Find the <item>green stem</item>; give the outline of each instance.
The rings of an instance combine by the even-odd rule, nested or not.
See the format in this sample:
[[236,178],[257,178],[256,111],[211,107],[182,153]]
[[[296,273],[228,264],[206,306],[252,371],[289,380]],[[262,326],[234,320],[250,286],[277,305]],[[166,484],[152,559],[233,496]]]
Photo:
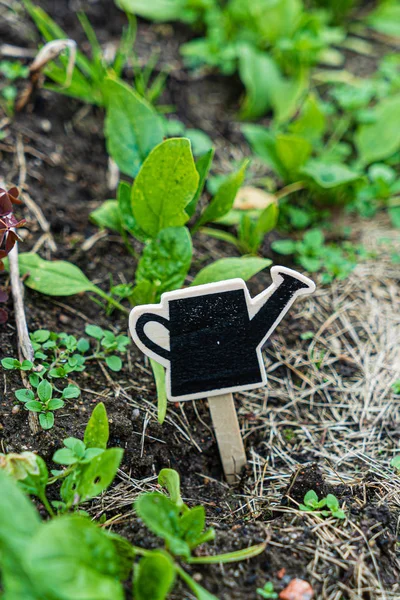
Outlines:
[[45,493],[44,491],[42,494],[38,495],[39,498],[41,502],[42,502],[50,516],[54,518],[55,514],[49,502]]
[[117,301],[110,295],[106,293],[102,290],[96,286],[93,286],[92,291],[96,293],[101,297],[125,314],[129,313],[128,309],[127,309]]

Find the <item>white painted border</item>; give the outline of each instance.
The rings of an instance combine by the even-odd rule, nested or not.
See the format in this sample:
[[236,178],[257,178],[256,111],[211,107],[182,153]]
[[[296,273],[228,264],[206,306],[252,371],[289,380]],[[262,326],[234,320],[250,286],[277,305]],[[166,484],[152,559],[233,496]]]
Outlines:
[[[168,399],[173,402],[178,401],[194,400],[232,392],[238,392],[253,389],[266,384],[267,378],[262,357],[262,346],[288,311],[297,297],[310,294],[315,291],[315,283],[305,276],[289,268],[274,265],[271,269],[272,284],[265,290],[252,299],[245,283],[242,279],[231,279],[219,282],[190,287],[162,294],[160,304],[141,305],[133,308],[129,318],[129,327],[133,340],[143,353],[166,367],[166,391]],[[171,395],[170,362],[149,349],[141,342],[136,333],[136,324],[139,317],[145,313],[154,313],[169,320],[169,301],[178,299],[204,295],[240,289],[244,290],[247,305],[250,319],[252,319],[261,307],[279,286],[283,279],[281,273],[290,275],[305,283],[308,287],[296,291],[291,299],[262,339],[256,349],[259,364],[262,375],[261,381],[256,383],[219,389],[207,392],[175,397]],[[169,349],[169,332],[161,325],[157,323],[148,323],[146,327],[146,333],[155,343]]]

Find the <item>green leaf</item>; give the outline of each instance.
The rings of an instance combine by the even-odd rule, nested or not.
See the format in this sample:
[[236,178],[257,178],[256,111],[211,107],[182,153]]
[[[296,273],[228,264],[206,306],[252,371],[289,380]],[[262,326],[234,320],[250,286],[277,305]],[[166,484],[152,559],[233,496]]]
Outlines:
[[77,494],[79,498],[79,504],[98,495],[106,489],[112,482],[116,474],[123,456],[123,450],[120,448],[113,448],[105,450],[102,454],[95,457],[86,465],[82,467],[75,491],[73,489],[73,495]]
[[278,69],[273,59],[264,52],[259,50],[254,46],[250,44],[242,44],[239,53],[239,75],[246,89],[246,97],[242,105],[241,114],[242,118],[254,119],[263,116],[272,105],[271,94],[271,89],[279,78]]
[[68,465],[75,464],[80,459],[73,452],[70,448],[63,448],[56,451],[52,459],[55,463],[59,464]]
[[3,358],[1,362],[3,368],[9,370],[20,368],[21,364],[19,360],[9,357],[5,358]]
[[37,254],[31,253],[21,253],[19,256],[19,268],[20,276],[28,276],[24,281],[25,285],[41,293],[52,296],[68,296],[95,289],[95,287],[77,266],[65,261],[47,261],[40,258]]
[[37,330],[31,334],[31,338],[34,342],[42,344],[48,341],[50,337],[51,333],[49,330]]
[[47,430],[52,428],[54,424],[54,414],[51,412],[47,412],[45,413],[40,413],[39,416],[39,420],[40,424],[43,429]]
[[163,140],[163,130],[159,117],[149,103],[137,94],[131,87],[119,80],[107,78],[104,85],[104,91],[106,95],[106,109],[105,132],[108,153],[115,161],[122,172],[132,177],[136,177],[143,162],[153,148]]
[[192,286],[221,281],[232,278],[241,278],[246,281],[271,264],[272,260],[255,257],[249,257],[233,258],[220,259],[202,269],[196,276],[191,284]]
[[108,356],[104,359],[107,365],[111,370],[115,372],[119,372],[122,368],[122,362],[120,358],[118,356],[112,355],[113,356]]
[[277,223],[279,212],[278,205],[274,202],[273,202],[265,208],[261,213],[257,221],[255,231],[256,235],[260,235],[263,236],[270,231],[274,229]]
[[326,503],[327,507],[331,510],[338,510],[339,508],[339,502],[337,498],[332,494],[328,494],[326,497]]
[[198,202],[202,194],[207,177],[212,164],[215,152],[214,148],[212,148],[198,159],[195,164],[197,171],[199,175],[199,181],[196,193],[194,197],[186,207],[185,210],[190,218],[194,215],[196,208]]
[[314,143],[320,140],[326,129],[326,119],[319,102],[315,94],[310,94],[305,101],[302,107],[299,117],[289,125],[289,129],[292,133],[309,141]]
[[400,456],[395,456],[391,461],[390,465],[395,468],[395,469],[400,470]]
[[211,556],[191,557],[186,561],[190,564],[204,564],[227,563],[236,562],[248,559],[256,556],[265,551],[266,543],[263,543],[256,545],[237,551],[220,555]]
[[93,325],[86,325],[85,329],[85,333],[91,337],[96,338],[94,339],[101,340],[104,336],[104,330],[100,327]]
[[134,594],[135,600],[165,600],[173,587],[176,575],[174,564],[169,555],[160,551],[154,551],[150,554],[142,559],[134,568]]
[[121,233],[122,225],[118,203],[116,200],[105,200],[100,206],[90,213],[90,218],[98,227],[105,228]]
[[287,173],[290,179],[296,179],[300,168],[304,165],[311,155],[312,151],[312,145],[307,139],[291,134],[280,134],[276,136],[275,143],[275,152],[280,163]]
[[170,549],[173,554],[188,558],[190,554],[190,550],[185,541],[180,538],[179,522],[179,513],[180,509],[167,497],[157,492],[143,494],[135,501],[135,508],[139,516],[150,530],[157,535],[165,540]]
[[23,388],[24,389],[19,389],[15,391],[15,395],[18,400],[24,403],[35,399],[35,395],[33,391],[29,389]]
[[173,469],[165,468],[159,472],[158,479],[158,484],[163,487],[167,489],[171,500],[177,507],[182,507],[184,503],[183,502],[180,491],[180,477],[178,472]]
[[136,283],[140,285],[142,282],[147,281],[151,282],[156,290],[156,295],[155,300],[158,301],[162,293],[180,288],[183,284],[190,267],[192,258],[192,243],[190,233],[186,227],[170,227],[163,230],[152,240],[145,246],[138,264],[136,272]]
[[273,242],[272,241],[271,247],[274,251],[280,254],[287,255],[289,255],[295,253],[296,249],[296,242],[288,239],[289,240],[277,240]]
[[309,160],[305,166],[300,171],[302,175],[305,175],[312,179],[316,184],[325,189],[330,189],[353,182],[361,178],[359,173],[340,163],[327,163],[317,160]]
[[188,543],[190,548],[193,549],[198,545],[197,540],[201,535],[205,527],[205,510],[203,506],[197,506],[192,508],[182,515],[179,520],[179,526],[183,539]]
[[53,411],[61,408],[65,405],[64,401],[60,399],[54,399],[49,401],[46,408],[49,410]]
[[274,169],[277,174],[283,178],[287,177],[286,176],[285,170],[276,152],[276,139],[274,134],[262,126],[249,124],[242,127],[242,131],[246,139],[255,153],[269,166]]
[[239,170],[225,179],[218,189],[217,193],[201,215],[194,229],[198,229],[202,225],[208,222],[217,220],[230,211],[232,207],[237,193],[243,183],[249,162],[249,160],[245,160]]
[[398,94],[380,101],[372,110],[374,121],[369,124],[360,125],[357,130],[354,137],[355,144],[358,152],[361,165],[365,165],[388,158],[400,148],[400,129],[398,126],[400,119],[400,94]]
[[81,353],[83,354],[89,350],[90,346],[90,344],[88,340],[84,338],[80,338],[77,344],[77,350]]
[[99,448],[106,449],[109,436],[109,426],[106,409],[104,403],[100,402],[94,409],[86,427],[84,435],[84,442],[87,448]]
[[132,190],[132,208],[134,216],[142,230],[151,237],[155,237],[162,229],[175,226],[182,226],[188,220],[188,216],[184,209],[190,202],[196,193],[198,187],[199,177],[192,155],[189,140],[182,138],[171,138],[158,145],[148,156],[135,180]]
[[170,21],[179,20],[182,14],[182,12],[186,7],[186,0],[153,0],[149,2],[146,0],[115,0],[118,6],[125,11],[149,20],[164,22],[165,21]]
[[62,393],[62,397],[65,399],[78,398],[80,395],[80,388],[74,385],[67,385],[69,386],[65,387]]
[[367,17],[367,22],[369,26],[386,35],[400,38],[400,6],[396,0],[387,0],[384,2],[380,2],[375,10],[372,11]]
[[46,380],[42,380],[38,386],[37,389],[37,393],[39,397],[42,402],[47,402],[52,397],[53,389],[52,385]]
[[31,538],[39,528],[40,524],[40,518],[33,504],[18,487],[17,483],[0,468],[0,514],[4,516],[0,520],[0,545],[2,564],[4,559],[10,555],[19,560],[19,565],[21,572],[25,571],[22,561],[28,543]]
[[318,503],[318,497],[315,491],[314,490],[310,490],[305,494],[304,499],[304,503],[305,505],[314,506]]
[[152,369],[156,385],[157,393],[157,409],[158,423],[163,424],[166,415],[167,407],[166,383],[165,380],[165,368],[160,364],[154,360],[155,359],[150,358],[150,362]]
[[25,408],[33,412],[40,412],[43,410],[43,406],[41,402],[35,401],[29,401],[25,403]]
[[400,228],[400,206],[394,206],[390,207],[389,205],[388,212],[389,216],[391,220],[393,226],[397,228]]
[[26,550],[30,574],[34,583],[41,592],[41,597],[56,598],[60,600],[75,600],[79,598],[83,600],[124,600],[124,595],[122,585],[118,580],[119,572],[119,559],[114,545],[108,535],[87,518],[75,515],[68,515],[57,518],[44,524],[36,534]]
[[131,199],[131,186],[127,182],[121,181],[119,184],[117,192],[117,197],[119,213],[123,227],[132,235],[140,241],[145,241],[148,237],[139,227],[133,214]]

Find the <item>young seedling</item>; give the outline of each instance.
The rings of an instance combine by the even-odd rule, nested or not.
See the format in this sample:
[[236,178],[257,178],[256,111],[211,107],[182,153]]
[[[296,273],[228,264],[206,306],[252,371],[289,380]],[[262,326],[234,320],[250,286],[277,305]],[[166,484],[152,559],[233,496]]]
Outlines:
[[[319,500],[315,491],[311,490],[304,495],[304,504],[299,505],[299,510],[306,512],[316,512],[322,516],[327,517],[331,516],[335,518],[342,519],[346,518],[345,512],[340,508],[338,499],[332,494],[328,494],[326,497]],[[327,510],[320,510],[327,506]]]
[[[41,427],[45,430],[51,429],[54,424],[54,412],[65,405],[64,400],[79,397],[80,391],[78,387],[70,384],[61,391],[46,380],[38,380],[35,390],[24,388],[16,390],[15,395],[18,400],[23,403],[26,410],[39,413],[39,420]],[[59,398],[53,398],[54,390],[59,394]],[[37,381],[30,378],[31,385]]]
[[274,586],[272,582],[266,582],[263,588],[257,588],[256,593],[264,599],[269,600],[274,600],[278,598],[278,594],[274,590]]
[[138,547],[133,547],[138,556],[143,556],[134,568],[134,595],[138,598],[157,598],[164,599],[173,588],[176,578],[180,577],[194,594],[200,599],[216,600],[215,596],[209,593],[186,572],[180,563],[195,564],[206,564],[234,562],[251,558],[261,553],[265,548],[265,544],[260,544],[235,552],[219,555],[207,555],[197,556],[193,554],[196,548],[202,544],[211,541],[215,538],[215,531],[211,528],[205,530],[205,511],[203,506],[189,507],[183,502],[180,491],[180,479],[178,473],[171,469],[163,469],[159,475],[159,484],[167,489],[169,497],[159,492],[146,493],[140,496],[135,503],[135,511],[149,529],[165,541],[164,549],[148,551]]

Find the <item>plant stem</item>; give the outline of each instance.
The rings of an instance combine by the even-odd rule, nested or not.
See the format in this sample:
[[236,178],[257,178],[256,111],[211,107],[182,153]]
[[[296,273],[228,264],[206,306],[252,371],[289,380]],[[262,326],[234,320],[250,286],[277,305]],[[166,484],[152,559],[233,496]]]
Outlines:
[[96,286],[93,286],[92,291],[96,293],[101,297],[124,313],[127,314],[129,313],[128,309],[127,309],[117,301],[110,295],[105,292],[100,288]]
[[38,496],[41,501],[45,507],[50,516],[54,518],[55,514],[49,502],[45,493],[44,491],[40,496]]

